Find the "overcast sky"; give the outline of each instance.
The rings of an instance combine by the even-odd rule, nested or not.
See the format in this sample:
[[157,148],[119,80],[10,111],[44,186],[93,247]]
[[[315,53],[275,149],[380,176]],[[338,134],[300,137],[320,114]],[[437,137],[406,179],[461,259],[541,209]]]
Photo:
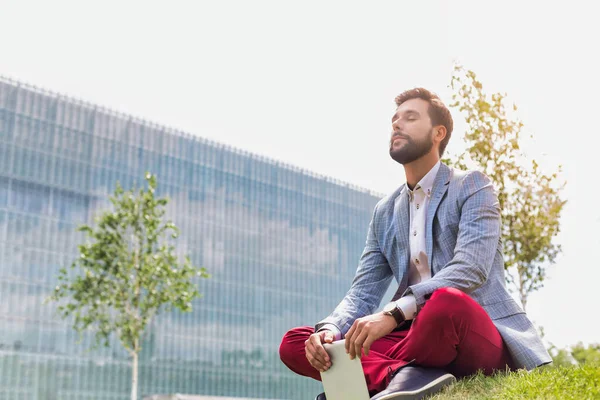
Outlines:
[[[426,2],[388,1],[186,1],[0,1],[0,74],[83,99],[292,164],[382,193],[389,193],[405,181],[403,169],[389,158],[387,148],[395,95],[406,89],[421,85],[437,92],[449,104],[451,93],[448,86],[455,61],[476,72],[488,92],[503,91],[519,106],[519,116],[534,139],[524,144],[529,157],[538,159],[549,173],[562,163],[567,186],[564,195],[568,201],[562,220],[561,242],[564,251],[550,272],[545,288],[531,296],[528,312],[533,320],[545,328],[547,339],[560,346],[583,342],[600,342],[600,325],[598,319],[600,264],[594,251],[600,247],[600,213],[596,157],[600,143],[598,126],[600,78],[598,9],[593,1],[430,1]],[[447,151],[456,154],[463,149],[461,138],[465,126],[461,116],[454,110],[455,132]]]

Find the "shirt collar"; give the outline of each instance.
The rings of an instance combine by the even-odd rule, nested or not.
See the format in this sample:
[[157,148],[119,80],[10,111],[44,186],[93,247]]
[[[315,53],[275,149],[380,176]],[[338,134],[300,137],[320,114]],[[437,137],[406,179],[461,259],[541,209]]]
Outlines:
[[[435,178],[439,170],[441,162],[439,160],[426,175],[419,181],[415,187],[415,191],[419,188],[423,189],[424,193],[428,196],[432,195],[431,194]],[[407,190],[408,197],[412,199],[413,194],[414,190]]]

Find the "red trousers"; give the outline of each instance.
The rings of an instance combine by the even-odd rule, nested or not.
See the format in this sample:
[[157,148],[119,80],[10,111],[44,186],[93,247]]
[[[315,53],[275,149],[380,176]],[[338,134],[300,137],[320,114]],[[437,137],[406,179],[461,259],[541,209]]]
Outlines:
[[[394,331],[373,343],[368,356],[362,355],[361,361],[369,391],[373,394],[384,390],[388,383],[389,369],[394,371],[414,360],[413,365],[442,368],[453,374],[458,378],[470,375],[481,369],[487,376],[497,370],[514,369],[510,355],[497,329],[484,309],[465,293],[453,288],[443,288],[435,291],[414,320],[409,329]],[[320,373],[308,363],[305,353],[305,342],[315,329],[311,327],[299,327],[290,330],[284,335],[280,348],[280,357],[283,363],[295,373],[320,380]]]

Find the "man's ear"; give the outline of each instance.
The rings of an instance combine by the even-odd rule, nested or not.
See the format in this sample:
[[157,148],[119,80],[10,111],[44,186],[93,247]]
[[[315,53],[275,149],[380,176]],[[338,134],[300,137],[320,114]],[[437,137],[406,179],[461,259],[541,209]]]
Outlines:
[[445,126],[441,125],[434,127],[434,136],[437,142],[439,143],[446,137],[447,131]]

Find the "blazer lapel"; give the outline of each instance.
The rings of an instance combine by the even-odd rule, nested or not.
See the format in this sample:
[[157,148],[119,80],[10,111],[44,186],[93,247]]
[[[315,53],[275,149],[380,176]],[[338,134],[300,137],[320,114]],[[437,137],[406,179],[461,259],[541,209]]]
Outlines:
[[408,255],[409,249],[409,233],[410,223],[409,204],[406,184],[403,189],[395,200],[394,214],[398,237],[397,237],[400,248]]
[[392,300],[395,300],[399,298],[404,291],[407,284],[408,275],[407,271],[409,263],[410,252],[409,233],[410,223],[409,202],[406,183],[402,190],[395,200],[394,211],[394,221],[396,228],[398,251],[398,271],[400,280],[398,289]]
[[426,223],[426,250],[427,258],[432,275],[437,271],[433,271],[432,256],[432,223],[438,207],[442,199],[448,188],[451,175],[451,169],[443,163],[440,166],[439,170],[434,182],[432,190],[432,196],[427,210]]

